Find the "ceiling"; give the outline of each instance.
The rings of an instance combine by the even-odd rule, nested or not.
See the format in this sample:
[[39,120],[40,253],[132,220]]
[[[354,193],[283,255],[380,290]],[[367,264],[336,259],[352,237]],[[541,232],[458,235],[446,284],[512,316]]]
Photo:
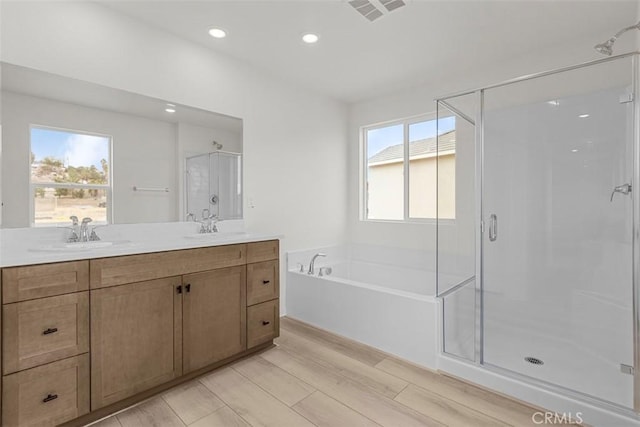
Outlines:
[[[500,1],[408,0],[407,5],[371,22],[355,11],[346,0],[278,0],[189,1],[185,0],[161,1],[147,0],[141,1],[99,0],[104,5],[215,51],[229,55],[274,76],[349,103],[372,98],[418,85],[428,80],[429,76],[442,74],[442,70],[484,67],[522,53],[556,45],[567,40],[584,38],[584,48],[589,49],[602,38],[607,38],[621,27],[634,24],[638,11],[638,1],[504,0]],[[305,31],[320,35],[320,41],[314,45],[306,45],[300,40]],[[225,39],[214,39],[206,32],[213,27],[223,28],[229,33]]]
[[167,101],[74,79],[6,63],[0,63],[1,71],[1,84],[2,90],[95,108],[125,114],[134,115],[171,123],[185,123],[222,130],[238,134],[242,134],[242,123],[241,119],[191,107],[173,103],[176,111],[172,114],[165,111]]

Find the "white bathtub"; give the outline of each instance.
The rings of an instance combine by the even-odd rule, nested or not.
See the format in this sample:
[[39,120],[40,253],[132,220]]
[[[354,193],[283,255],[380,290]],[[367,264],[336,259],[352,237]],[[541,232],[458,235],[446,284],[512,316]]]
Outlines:
[[[435,288],[435,275],[432,271],[404,266],[376,263],[360,259],[353,259],[344,248],[324,248],[320,250],[288,254],[287,291],[287,315],[294,318],[371,346],[429,368],[436,369],[439,349],[438,335],[440,318],[438,301],[434,298]],[[306,274],[310,257],[314,252],[326,252],[329,257],[317,259],[315,276]],[[319,266],[331,267],[333,271],[329,276],[318,277]],[[299,260],[306,260],[304,272],[299,272]]]

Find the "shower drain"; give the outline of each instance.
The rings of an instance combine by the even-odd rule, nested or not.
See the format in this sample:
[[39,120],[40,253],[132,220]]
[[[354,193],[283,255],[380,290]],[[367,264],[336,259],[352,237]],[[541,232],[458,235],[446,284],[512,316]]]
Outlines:
[[524,360],[529,363],[536,365],[543,365],[544,363],[543,361],[537,358],[533,357],[525,357]]

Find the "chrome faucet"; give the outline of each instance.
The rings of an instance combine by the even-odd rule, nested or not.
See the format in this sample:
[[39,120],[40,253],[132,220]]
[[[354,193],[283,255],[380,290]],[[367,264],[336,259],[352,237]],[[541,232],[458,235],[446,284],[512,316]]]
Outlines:
[[195,214],[191,213],[188,213],[186,216],[186,221],[191,221],[196,222],[196,218]]
[[88,225],[93,220],[89,217],[84,217],[82,221],[80,227],[80,241],[83,242],[88,242],[89,240]]
[[72,226],[68,227],[71,231],[67,240],[68,243],[74,243],[79,241],[80,239],[79,234],[78,221],[78,217],[74,215],[69,218],[72,222]]
[[326,254],[322,253],[316,253],[312,258],[310,262],[309,269],[307,273],[309,275],[313,275],[314,273],[314,268],[315,260],[319,257],[326,257]]
[[208,233],[214,233],[218,232],[217,223],[220,221],[215,214],[211,214],[209,209],[203,209],[202,214],[202,219],[203,220],[199,221],[201,225],[199,233],[203,234]]
[[100,225],[98,226],[93,226],[90,234],[88,240],[93,242],[94,241],[99,241],[102,239],[97,235],[96,231],[96,228],[104,227],[105,225],[100,226]]

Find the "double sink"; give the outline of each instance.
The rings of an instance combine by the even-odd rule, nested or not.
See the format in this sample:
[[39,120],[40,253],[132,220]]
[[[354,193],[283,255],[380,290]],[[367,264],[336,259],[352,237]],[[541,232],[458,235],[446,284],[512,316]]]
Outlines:
[[[29,251],[40,252],[81,252],[101,249],[124,245],[129,246],[135,244],[130,240],[98,240],[100,241],[77,242],[69,243],[65,242],[42,245],[30,248]],[[181,236],[185,239],[201,241],[221,241],[233,239],[243,236],[248,236],[247,232],[241,231],[235,232],[198,233]]]

